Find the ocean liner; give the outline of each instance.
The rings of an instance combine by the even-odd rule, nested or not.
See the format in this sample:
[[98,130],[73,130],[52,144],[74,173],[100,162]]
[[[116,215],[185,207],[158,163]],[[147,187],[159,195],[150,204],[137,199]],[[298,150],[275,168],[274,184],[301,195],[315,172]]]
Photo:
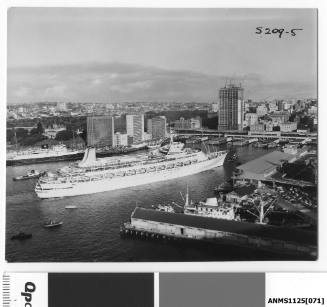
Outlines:
[[42,148],[34,148],[22,151],[16,151],[8,152],[6,162],[6,166],[40,163],[56,161],[77,160],[83,158],[83,151],[77,150],[68,149],[65,145],[59,144],[61,145],[55,145],[50,148],[46,147]]
[[226,151],[204,152],[200,150],[185,148],[183,144],[179,142],[174,142],[171,140],[168,151],[164,150],[152,152],[148,155],[144,155],[136,157],[120,156],[118,159],[113,157],[109,158],[96,159],[95,148],[87,148],[82,161],[60,169],[55,173],[48,173],[40,178],[37,183],[35,189],[36,194],[41,198],[47,198],[71,196],[95,193],[125,188],[178,178],[202,172],[223,165],[227,153]]

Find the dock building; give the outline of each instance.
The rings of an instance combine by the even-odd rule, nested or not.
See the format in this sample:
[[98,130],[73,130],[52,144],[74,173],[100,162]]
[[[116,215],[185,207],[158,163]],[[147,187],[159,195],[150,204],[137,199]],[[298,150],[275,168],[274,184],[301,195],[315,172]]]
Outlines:
[[294,155],[278,151],[274,151],[267,154],[256,159],[250,161],[237,167],[237,171],[235,175],[234,179],[240,180],[245,179],[243,180],[259,181],[264,180],[270,177],[277,172],[278,168],[285,162],[292,162],[296,160],[296,156]]
[[272,251],[289,253],[304,254],[312,257],[316,257],[316,234],[312,232],[289,228],[228,220],[206,217],[189,215],[180,213],[172,213],[137,207],[132,213],[130,223],[126,223],[120,231],[124,234],[134,234],[144,236],[151,236],[169,238],[190,239],[204,241],[208,241],[212,243],[228,243],[250,247],[266,249]]

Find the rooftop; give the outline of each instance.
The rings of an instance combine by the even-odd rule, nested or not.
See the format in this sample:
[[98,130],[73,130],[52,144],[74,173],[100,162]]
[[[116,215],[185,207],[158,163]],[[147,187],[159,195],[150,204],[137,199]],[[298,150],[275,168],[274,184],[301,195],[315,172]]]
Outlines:
[[277,167],[280,166],[283,160],[287,160],[288,161],[294,158],[295,156],[293,155],[278,151],[274,151],[265,155],[253,160],[239,166],[237,168],[245,172],[248,172],[258,174],[263,174],[268,173],[272,171]]
[[244,195],[249,195],[253,193],[255,191],[256,187],[255,185],[243,185],[245,186],[236,187],[233,192],[237,195],[241,197],[246,196]]

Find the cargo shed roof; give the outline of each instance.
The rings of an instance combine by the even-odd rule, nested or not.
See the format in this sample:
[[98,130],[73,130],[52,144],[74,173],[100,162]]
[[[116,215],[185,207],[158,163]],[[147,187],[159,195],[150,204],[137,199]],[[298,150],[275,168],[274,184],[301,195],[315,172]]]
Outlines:
[[275,169],[280,165],[282,160],[286,160],[288,161],[294,158],[296,156],[279,151],[274,151],[267,154],[256,159],[250,161],[244,164],[237,167],[239,169],[244,171],[245,172],[249,172],[257,174],[264,174],[270,172]]

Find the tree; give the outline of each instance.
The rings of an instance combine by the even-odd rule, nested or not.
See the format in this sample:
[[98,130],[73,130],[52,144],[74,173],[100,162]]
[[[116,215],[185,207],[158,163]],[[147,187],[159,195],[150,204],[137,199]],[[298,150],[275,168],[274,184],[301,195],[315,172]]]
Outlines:
[[36,143],[44,140],[48,138],[47,137],[42,135],[36,134],[32,134],[34,135],[30,135],[20,141],[20,144],[24,146],[32,146],[36,144]]
[[40,136],[41,135],[44,133],[44,129],[41,122],[38,122],[37,127],[37,132]]
[[30,132],[30,135],[42,135],[44,133],[44,129],[41,122],[38,122],[37,125],[37,127],[32,129]]
[[16,135],[17,139],[21,139],[27,137],[28,133],[28,130],[27,130],[23,128],[20,128],[16,129]]
[[14,129],[7,129],[7,133],[6,138],[7,142],[15,143],[13,142],[15,142],[14,137],[15,137],[15,133]]
[[84,141],[86,144],[87,140],[87,129],[83,129],[82,133],[79,135]]
[[73,138],[73,131],[71,130],[62,130],[64,131],[59,131],[56,135],[55,140],[61,141],[65,141],[69,140]]

